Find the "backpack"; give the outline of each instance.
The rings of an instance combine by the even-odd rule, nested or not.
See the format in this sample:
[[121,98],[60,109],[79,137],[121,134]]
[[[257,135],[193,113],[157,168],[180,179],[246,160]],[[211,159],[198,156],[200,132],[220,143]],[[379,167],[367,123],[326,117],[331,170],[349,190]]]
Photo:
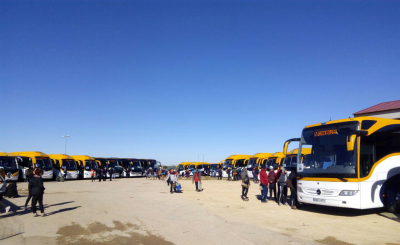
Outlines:
[[287,179],[287,175],[283,173],[282,172],[279,178],[278,182],[282,183],[286,183]]

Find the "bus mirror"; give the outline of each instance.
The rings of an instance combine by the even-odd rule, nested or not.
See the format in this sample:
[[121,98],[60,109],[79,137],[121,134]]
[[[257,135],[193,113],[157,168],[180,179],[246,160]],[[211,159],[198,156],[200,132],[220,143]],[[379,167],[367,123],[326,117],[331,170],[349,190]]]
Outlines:
[[352,135],[347,137],[347,151],[352,151],[354,150],[355,142],[357,136],[354,134]]
[[286,157],[287,153],[288,146],[290,142],[291,141],[288,141],[290,140],[286,141],[284,145],[283,153]]

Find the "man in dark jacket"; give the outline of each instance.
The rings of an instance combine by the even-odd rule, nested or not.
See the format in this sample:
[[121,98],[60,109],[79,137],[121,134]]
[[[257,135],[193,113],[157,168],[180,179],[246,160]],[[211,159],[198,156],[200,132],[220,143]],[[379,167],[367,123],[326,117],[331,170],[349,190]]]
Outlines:
[[218,179],[221,180],[222,180],[222,169],[221,167],[218,171]]
[[109,172],[110,177],[110,181],[112,181],[113,171],[114,173],[113,168],[110,167]]
[[286,182],[287,187],[289,188],[291,193],[290,200],[290,205],[292,208],[293,209],[298,209],[296,208],[297,196],[297,178],[295,170],[292,170]]
[[[272,200],[274,199],[277,200],[276,191],[276,172],[275,174],[274,169],[271,165],[270,168],[268,176],[269,186],[270,200]],[[272,199],[272,192],[274,195],[274,197]]]
[[32,195],[32,207],[31,207],[33,214],[34,218],[38,216],[36,212],[36,204],[39,203],[40,210],[41,212],[41,216],[44,217],[45,215],[43,205],[43,197],[45,188],[44,188],[42,176],[43,172],[41,169],[37,168],[34,170],[34,174],[29,183],[29,191]]

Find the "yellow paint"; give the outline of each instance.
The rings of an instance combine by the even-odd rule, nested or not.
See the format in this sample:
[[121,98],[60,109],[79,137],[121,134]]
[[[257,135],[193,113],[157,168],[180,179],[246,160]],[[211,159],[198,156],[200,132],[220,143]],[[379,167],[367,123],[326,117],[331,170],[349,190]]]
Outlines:
[[49,156],[42,152],[36,151],[28,151],[24,152],[13,152],[9,154],[13,154],[17,156],[23,157],[27,157],[31,158],[32,162],[32,168],[34,168],[36,163],[36,157],[43,158],[49,158]]

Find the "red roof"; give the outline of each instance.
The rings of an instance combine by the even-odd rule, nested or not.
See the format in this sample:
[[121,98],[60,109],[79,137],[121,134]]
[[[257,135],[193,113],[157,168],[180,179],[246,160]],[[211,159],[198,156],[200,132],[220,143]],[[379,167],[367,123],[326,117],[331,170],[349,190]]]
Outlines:
[[361,114],[377,112],[384,111],[399,109],[400,109],[400,100],[396,100],[398,101],[385,102],[378,104],[360,111],[354,113],[353,115],[357,115]]

